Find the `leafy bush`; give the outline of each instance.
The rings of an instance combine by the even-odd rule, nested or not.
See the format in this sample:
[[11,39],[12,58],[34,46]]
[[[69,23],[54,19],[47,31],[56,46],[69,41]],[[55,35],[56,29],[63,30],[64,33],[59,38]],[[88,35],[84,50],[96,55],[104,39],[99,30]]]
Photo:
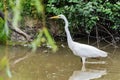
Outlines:
[[70,25],[72,28],[76,28],[76,27],[80,29],[84,29],[84,31],[88,31],[87,32],[92,30],[96,25],[99,27],[99,23],[100,24],[106,27],[107,28],[115,29],[119,29],[120,25],[120,13],[119,15],[120,7],[120,2],[118,1],[106,0],[108,1],[98,0],[89,0],[91,1],[83,0],[65,0],[61,2],[60,0],[48,0],[46,7],[46,10],[48,15],[50,14],[54,14],[56,15],[61,14],[65,14],[68,19],[69,19]]

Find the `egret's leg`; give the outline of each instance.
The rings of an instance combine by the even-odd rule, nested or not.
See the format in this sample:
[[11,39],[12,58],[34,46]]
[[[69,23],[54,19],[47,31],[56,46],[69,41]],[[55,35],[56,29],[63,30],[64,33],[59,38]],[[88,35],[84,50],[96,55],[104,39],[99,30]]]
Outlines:
[[82,64],[85,65],[85,62],[86,58],[84,57],[82,57]]
[[86,58],[84,57],[82,57],[82,65],[83,63],[82,67],[82,71],[83,71],[87,70],[85,68],[85,62]]

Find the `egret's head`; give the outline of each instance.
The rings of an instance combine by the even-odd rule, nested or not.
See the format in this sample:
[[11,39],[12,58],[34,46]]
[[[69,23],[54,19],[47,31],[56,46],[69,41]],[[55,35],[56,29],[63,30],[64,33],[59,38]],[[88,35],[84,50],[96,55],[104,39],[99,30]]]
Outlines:
[[64,19],[66,17],[62,14],[61,14],[57,16],[50,17],[50,19],[59,18]]

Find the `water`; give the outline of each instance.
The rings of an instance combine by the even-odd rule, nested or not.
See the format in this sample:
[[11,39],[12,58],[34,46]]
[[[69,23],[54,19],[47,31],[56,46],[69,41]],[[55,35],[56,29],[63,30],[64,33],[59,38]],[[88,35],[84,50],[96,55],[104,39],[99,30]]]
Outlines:
[[37,53],[31,53],[30,49],[29,49],[25,47],[16,47],[18,46],[13,47],[9,47],[5,48],[4,46],[0,46],[0,59],[7,52],[10,60],[10,67],[12,74],[12,78],[10,79],[7,78],[9,77],[3,76],[5,79],[6,80],[92,80],[120,80],[120,63],[119,65],[120,57],[120,50],[119,48],[113,53],[114,48],[112,47],[106,48],[105,52],[106,51],[110,52],[109,58],[101,58],[100,60],[96,59],[88,59],[88,61],[106,61],[106,64],[86,64],[86,71],[81,71],[82,65],[80,57],[73,55],[73,54],[66,45],[63,47],[60,46],[58,51],[55,53],[51,52],[49,49],[45,48],[40,48],[35,52]]

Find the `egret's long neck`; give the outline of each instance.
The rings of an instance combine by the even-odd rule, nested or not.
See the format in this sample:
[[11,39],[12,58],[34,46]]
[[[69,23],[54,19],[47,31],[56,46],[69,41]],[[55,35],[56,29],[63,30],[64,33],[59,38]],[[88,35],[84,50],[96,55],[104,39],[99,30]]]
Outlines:
[[70,43],[73,41],[68,28],[68,22],[66,18],[64,18],[65,24],[65,31],[67,36],[67,40],[69,44]]

